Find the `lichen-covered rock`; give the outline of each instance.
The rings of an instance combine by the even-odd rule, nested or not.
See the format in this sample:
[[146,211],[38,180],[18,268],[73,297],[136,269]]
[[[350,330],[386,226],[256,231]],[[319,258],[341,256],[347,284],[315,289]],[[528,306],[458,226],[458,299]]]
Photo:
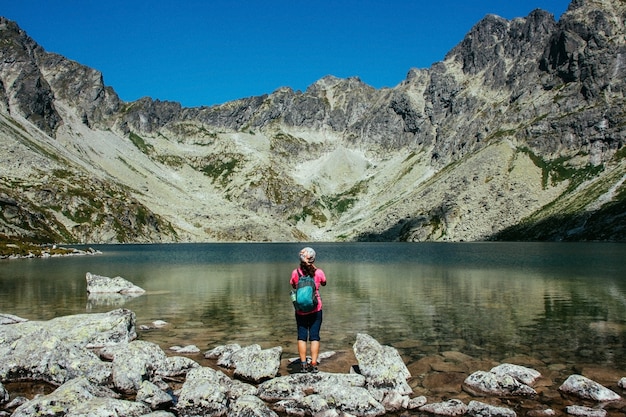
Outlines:
[[593,400],[599,402],[608,402],[621,400],[621,398],[618,394],[596,382],[588,378],[581,375],[574,374],[569,376],[559,388],[559,391],[584,399]]
[[170,356],[172,357],[167,357],[160,367],[156,369],[156,375],[164,377],[174,377],[184,375],[186,375],[189,370],[200,367],[200,364],[190,358],[182,356]]
[[0,313],[0,325],[12,324],[24,322],[29,320],[16,316],[17,315],[6,314]]
[[262,383],[258,387],[258,394],[261,399],[270,402],[293,399],[299,399],[311,393],[319,393],[337,386],[365,387],[365,379],[362,375],[354,374],[336,374],[321,372],[316,374],[294,374],[277,377]]
[[1,382],[0,383],[0,405],[2,405],[8,402],[10,397],[8,392],[5,388]]
[[135,293],[145,293],[145,290],[137,286],[131,282],[119,276],[113,278],[97,275],[87,272],[86,274],[87,292],[91,294],[106,293],[118,293],[122,294]]
[[516,417],[517,415],[515,411],[511,409],[504,407],[499,407],[477,401],[470,401],[469,405],[468,403],[467,415],[475,417]]
[[419,408],[420,411],[426,412],[437,415],[443,416],[454,417],[463,415],[467,412],[468,408],[462,401],[456,399],[452,399],[447,401],[436,403],[427,404]]
[[227,368],[233,368],[236,366],[232,360],[232,355],[242,349],[239,344],[228,344],[224,345],[218,346],[204,353],[205,358],[217,360],[217,365]]
[[498,375],[492,372],[480,371],[476,371],[467,377],[464,381],[462,385],[463,390],[475,396],[495,396],[500,397],[523,396],[532,396],[536,395],[536,391],[529,386],[520,382],[510,375]]
[[229,408],[228,415],[230,417],[278,417],[278,415],[273,411],[261,400],[257,397],[250,395],[245,395],[234,400]]
[[161,389],[152,382],[145,380],[141,384],[136,396],[136,400],[146,404],[153,410],[163,409],[173,405],[173,397]]
[[201,367],[190,370],[181,389],[176,406],[176,409],[180,417],[193,417],[207,415],[221,416],[227,414],[228,408],[229,378],[222,373],[206,367]]
[[234,376],[247,381],[258,383],[276,376],[280,366],[280,357],[282,353],[282,347],[277,347],[262,350],[259,345],[251,345],[233,353],[232,357],[232,361],[235,369]]
[[[12,415],[14,417],[31,417],[64,415],[68,415],[72,409],[96,397],[114,399],[118,397],[114,391],[104,387],[90,383],[85,377],[79,377],[69,381],[62,385],[50,394],[37,397],[23,404],[16,409]],[[148,408],[144,406],[146,412],[150,412]]]
[[83,377],[97,384],[105,383],[111,377],[111,365],[100,360],[95,354],[81,346],[66,342],[59,338],[59,333],[48,329],[40,323],[32,322],[26,322],[7,326],[0,326],[0,380],[7,381],[36,380],[48,382],[55,385],[61,385],[74,378]]
[[407,380],[411,375],[398,352],[395,348],[388,346],[384,346],[367,334],[357,334],[355,343],[353,347],[354,353],[358,362],[359,373],[365,377],[368,389],[373,392],[380,391],[377,396],[377,400],[382,400],[386,391],[396,391],[401,394],[408,395],[412,393],[412,389],[408,385]]
[[130,394],[136,393],[139,389],[143,380],[154,380],[159,369],[166,369],[168,364],[167,358],[164,352],[158,345],[145,341],[137,340],[132,342],[111,347],[105,349],[108,355],[112,355],[113,359],[112,364],[112,380],[114,385],[119,391]]
[[506,364],[500,364],[489,371],[499,376],[508,375],[514,378],[520,382],[524,384],[529,386],[533,386],[537,380],[541,377],[541,373],[531,368],[526,367],[518,365],[505,363]]
[[570,405],[565,408],[566,413],[573,416],[582,417],[607,417],[607,411],[603,409],[592,408],[584,406],[574,405]]
[[385,408],[365,387],[366,381],[364,376],[356,374],[333,374],[320,372],[316,374],[296,374],[279,377],[266,381],[259,385],[258,396],[264,401],[276,403],[284,410],[292,415],[308,415],[325,410],[327,403],[329,409],[335,409],[341,412],[357,416],[373,416],[385,414]]

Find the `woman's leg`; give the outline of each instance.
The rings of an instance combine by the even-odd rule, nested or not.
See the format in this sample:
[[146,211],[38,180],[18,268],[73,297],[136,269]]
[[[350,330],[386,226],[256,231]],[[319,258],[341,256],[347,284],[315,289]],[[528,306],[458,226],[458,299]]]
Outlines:
[[311,360],[313,365],[317,365],[317,362],[319,354],[320,345],[320,341],[311,341]]
[[300,359],[302,363],[306,362],[306,356],[307,346],[307,342],[303,340],[298,340],[298,351]]
[[309,330],[309,337],[311,341],[311,357],[312,365],[316,366],[317,365],[320,347],[320,332],[322,321],[322,311],[320,311],[315,314],[313,322]]

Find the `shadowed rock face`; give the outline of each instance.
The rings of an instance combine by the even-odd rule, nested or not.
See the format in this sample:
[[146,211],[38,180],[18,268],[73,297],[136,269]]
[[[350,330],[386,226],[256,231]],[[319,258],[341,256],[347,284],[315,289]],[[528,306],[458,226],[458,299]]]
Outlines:
[[558,22],[547,11],[535,10],[528,17],[509,20],[488,14],[444,58],[427,69],[410,69],[406,79],[394,87],[376,90],[356,78],[341,79],[330,76],[320,79],[303,92],[282,88],[266,95],[241,99],[211,107],[183,108],[178,103],[146,99],[123,103],[111,88],[104,85],[99,72],[42,49],[13,22],[0,19],[0,176],[0,235],[44,241],[119,242],[329,240],[446,241],[498,239],[564,240],[624,240],[626,230],[623,217],[624,145],[626,138],[624,1],[615,0],[574,1]]

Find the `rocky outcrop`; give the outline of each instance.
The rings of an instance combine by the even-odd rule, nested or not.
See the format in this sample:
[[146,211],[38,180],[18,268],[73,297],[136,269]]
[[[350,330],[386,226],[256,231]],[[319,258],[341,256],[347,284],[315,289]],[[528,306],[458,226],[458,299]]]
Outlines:
[[[157,344],[135,339],[133,313],[127,310],[115,310],[110,313],[61,317],[45,322],[18,321],[0,326],[0,410],[11,410],[12,416],[79,415],[110,416],[170,416],[227,415],[231,416],[324,415],[380,416],[396,413],[424,413],[443,416],[485,416],[516,417],[513,400],[521,394],[520,384],[536,384],[542,374],[531,368],[504,362],[487,372],[497,381],[509,381],[498,385],[498,390],[487,391],[484,384],[476,384],[476,371],[467,378],[464,385],[473,387],[470,391],[482,399],[453,398],[429,402],[428,395],[417,395],[406,382],[413,378],[394,348],[382,345],[366,334],[359,334],[353,348],[357,362],[349,373],[318,372],[278,375],[273,367],[280,362],[281,348],[263,349],[255,345],[244,347],[233,345],[218,346],[204,355],[221,364],[216,368],[203,366],[186,356],[168,356]],[[571,375],[557,390],[584,404],[567,404],[566,412],[573,415],[590,416],[605,415],[609,403],[624,404],[618,394],[581,375]],[[24,380],[50,383],[56,387],[48,394],[28,398],[13,397],[3,385]],[[529,415],[546,417],[555,414],[524,395],[522,401]],[[468,360],[466,355],[450,352],[446,356],[461,361]],[[255,373],[259,368],[268,371],[263,375]],[[72,323],[75,329],[69,333],[67,323]],[[120,321],[126,323],[124,331],[119,328]],[[452,368],[435,366],[442,371]]]
[[[427,69],[408,69],[408,77],[393,88],[375,89],[355,77],[346,79],[327,76],[300,92],[288,88],[211,107],[183,108],[179,104],[145,98],[128,104],[121,101],[97,71],[43,50],[15,24],[5,19],[0,20],[0,152],[0,198],[0,234],[35,241],[122,242],[352,240],[417,241],[520,240],[626,240],[622,188],[626,166],[623,149],[626,142],[624,93],[626,89],[624,2],[619,0],[575,0],[559,20],[541,9],[511,21],[490,14],[476,24],[444,58]],[[41,166],[50,166],[45,174],[36,168]]]

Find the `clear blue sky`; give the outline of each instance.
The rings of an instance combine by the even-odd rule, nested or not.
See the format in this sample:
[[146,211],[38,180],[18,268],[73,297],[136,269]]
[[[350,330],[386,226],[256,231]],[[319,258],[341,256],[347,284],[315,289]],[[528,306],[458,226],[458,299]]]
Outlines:
[[343,78],[355,76],[375,88],[392,87],[404,80],[410,68],[428,68],[462,40],[466,33],[487,14],[496,14],[508,19],[527,16],[535,8],[547,9],[558,20],[569,4],[570,0],[447,0],[429,1],[407,0],[307,0],[149,0],[0,0],[0,15],[13,20],[47,51],[57,53],[102,72],[105,84],[112,87],[124,101],[131,101],[147,96],[155,99],[176,101],[187,107],[218,104],[240,98],[265,94],[285,86],[301,91],[327,74]]

